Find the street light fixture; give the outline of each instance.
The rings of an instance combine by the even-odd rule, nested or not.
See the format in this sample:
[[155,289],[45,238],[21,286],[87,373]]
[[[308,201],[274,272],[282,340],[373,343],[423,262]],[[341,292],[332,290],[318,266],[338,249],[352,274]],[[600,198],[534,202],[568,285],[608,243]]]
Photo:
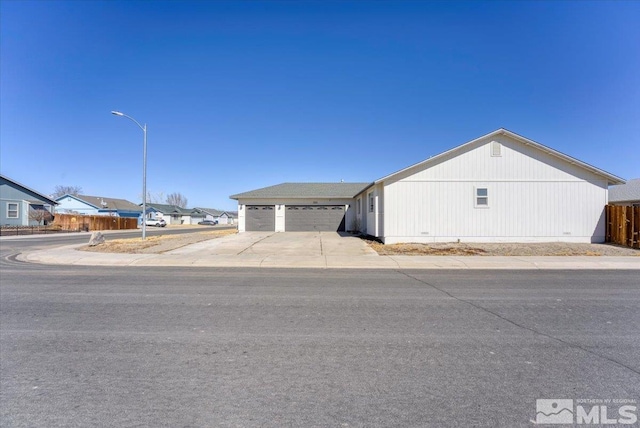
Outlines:
[[121,112],[117,111],[111,111],[111,113],[117,116],[126,117],[132,121],[142,129],[144,135],[143,146],[143,191],[142,195],[143,201],[143,207],[142,230],[142,240],[146,240],[146,181],[147,147],[147,124],[142,125],[137,121],[133,118]]

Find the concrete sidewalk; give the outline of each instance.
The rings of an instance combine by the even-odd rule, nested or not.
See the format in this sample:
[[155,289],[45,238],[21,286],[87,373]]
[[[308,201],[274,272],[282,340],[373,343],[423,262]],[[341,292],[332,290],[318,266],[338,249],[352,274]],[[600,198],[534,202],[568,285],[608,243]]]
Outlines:
[[76,249],[86,244],[81,244],[45,250],[34,251],[21,254],[18,259],[26,262],[65,265],[135,266],[216,267],[281,268],[337,268],[360,269],[520,269],[524,270],[541,269],[574,269],[578,270],[601,269],[627,269],[640,270],[640,257],[569,256],[565,257],[502,257],[480,256],[381,256],[376,253],[363,255],[306,255],[284,254],[258,254],[248,251],[238,254],[210,254],[204,251],[191,251],[193,246],[163,254],[117,254],[80,251]]

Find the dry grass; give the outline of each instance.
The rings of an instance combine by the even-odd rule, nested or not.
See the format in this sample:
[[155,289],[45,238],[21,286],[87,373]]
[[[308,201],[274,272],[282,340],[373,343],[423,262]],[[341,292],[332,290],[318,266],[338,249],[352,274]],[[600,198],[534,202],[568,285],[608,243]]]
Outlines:
[[481,255],[486,252],[480,248],[475,248],[456,246],[440,246],[436,247],[425,244],[397,244],[385,245],[375,241],[371,241],[369,244],[378,254],[383,255]]
[[93,247],[85,246],[79,249],[92,252],[117,253],[133,254],[150,253],[159,254],[188,245],[200,242],[206,240],[214,239],[223,236],[238,233],[235,229],[222,230],[169,235],[153,236],[148,236],[144,241],[140,238],[119,239],[109,240],[107,235],[105,243]]
[[448,243],[417,244],[413,243],[384,245],[376,241],[367,240],[368,244],[380,255],[428,255],[451,256],[465,256],[469,255],[482,256],[640,256],[640,251],[630,248],[607,244],[568,243]]

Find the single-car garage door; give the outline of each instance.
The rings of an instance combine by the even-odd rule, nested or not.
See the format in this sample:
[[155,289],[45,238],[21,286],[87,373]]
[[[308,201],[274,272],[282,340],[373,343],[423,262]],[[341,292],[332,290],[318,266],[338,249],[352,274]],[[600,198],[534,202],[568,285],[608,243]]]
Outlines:
[[275,213],[274,206],[267,206],[249,205],[246,207],[245,228],[246,231],[275,231]]
[[322,206],[287,206],[285,213],[285,231],[345,231],[345,206],[332,206],[324,205]]

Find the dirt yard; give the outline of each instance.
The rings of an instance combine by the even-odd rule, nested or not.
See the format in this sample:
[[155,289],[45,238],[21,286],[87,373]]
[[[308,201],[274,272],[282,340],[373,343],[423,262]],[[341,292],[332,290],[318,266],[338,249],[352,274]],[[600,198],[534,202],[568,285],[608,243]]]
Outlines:
[[[448,243],[416,244],[399,244],[385,245],[373,240],[363,238],[379,255],[432,255],[455,256],[473,255],[488,256],[640,256],[640,250],[606,244],[542,243]],[[152,236],[143,241],[139,238],[121,239],[110,240],[106,234],[106,242],[95,247],[83,246],[80,250],[95,252],[139,254],[144,253],[159,254],[188,245],[223,236],[237,233],[237,229],[229,230],[206,231],[173,235]]]
[[552,243],[443,243],[421,244],[398,244],[384,245],[376,241],[368,240],[368,244],[380,255],[429,255],[462,256],[468,255],[483,256],[640,256],[640,250],[609,244],[567,243],[556,242]]
[[157,236],[148,236],[144,241],[140,238],[118,239],[110,240],[107,234],[105,236],[107,242],[93,247],[87,246],[81,247],[80,250],[94,252],[117,253],[139,254],[148,253],[158,254],[162,253],[206,240],[214,239],[223,236],[237,233],[236,229],[225,229],[227,230],[207,231],[181,234]]

